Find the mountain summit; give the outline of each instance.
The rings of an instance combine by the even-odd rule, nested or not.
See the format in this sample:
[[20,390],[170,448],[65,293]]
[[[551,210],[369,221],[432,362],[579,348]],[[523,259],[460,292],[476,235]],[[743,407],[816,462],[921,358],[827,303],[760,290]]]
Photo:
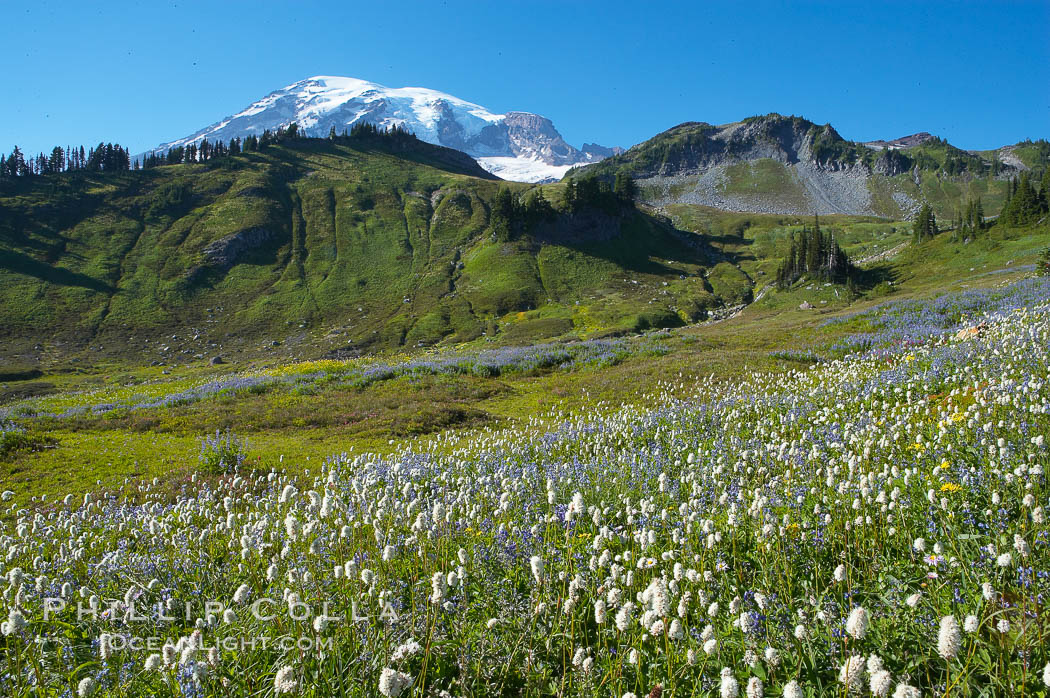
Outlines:
[[161,144],[154,150],[162,151],[207,139],[224,141],[282,127],[296,121],[309,135],[324,136],[333,128],[339,133],[357,123],[370,123],[386,128],[396,125],[410,130],[421,140],[463,151],[476,158],[485,169],[505,179],[534,182],[559,178],[572,166],[596,162],[622,150],[588,144],[579,150],[565,141],[549,119],[532,113],[514,111],[503,114],[493,113],[481,106],[435,90],[416,87],[391,88],[375,83],[350,77],[314,76],[275,91],[235,114],[183,138]]

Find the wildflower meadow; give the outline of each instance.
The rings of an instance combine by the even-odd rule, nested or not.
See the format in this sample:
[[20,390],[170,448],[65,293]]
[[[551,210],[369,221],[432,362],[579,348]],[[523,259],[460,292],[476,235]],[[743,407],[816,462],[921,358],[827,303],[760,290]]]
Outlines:
[[7,696],[488,696],[492,695],[639,696],[1040,696],[1050,691],[1050,530],[1046,522],[1050,380],[1050,283],[1030,280],[995,292],[977,304],[969,294],[922,304],[887,304],[849,322],[867,323],[855,351],[816,352],[783,373],[754,372],[735,382],[666,380],[643,404],[529,418],[527,424],[409,442],[390,454],[342,452],[299,477],[245,463],[235,434],[215,434],[203,441],[201,458],[219,477],[192,479],[174,498],[151,482],[130,480],[121,488],[27,509],[7,509],[2,531],[3,623],[0,644],[0,694]]

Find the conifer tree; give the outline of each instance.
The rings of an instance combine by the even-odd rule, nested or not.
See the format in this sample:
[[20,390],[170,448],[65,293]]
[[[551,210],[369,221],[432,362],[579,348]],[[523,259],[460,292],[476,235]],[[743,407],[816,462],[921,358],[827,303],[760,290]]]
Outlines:
[[569,212],[575,212],[577,205],[577,187],[575,178],[570,178],[566,184],[563,194],[563,201],[565,209]]
[[65,154],[63,150],[60,146],[56,146],[52,151],[49,160],[49,171],[55,173],[64,171],[65,167]]
[[913,225],[913,232],[916,243],[933,238],[938,233],[935,214],[927,201],[922,206],[917,216]]
[[516,200],[508,188],[504,186],[500,186],[493,200],[491,211],[491,227],[497,240],[507,241],[512,238],[515,219]]
[[1002,221],[1008,225],[1024,225],[1031,222],[1044,211],[1040,198],[1030,180],[1029,175],[1026,171],[1020,178],[1011,183],[1011,195],[1005,203],[1000,217]]
[[636,196],[636,186],[633,179],[629,175],[624,172],[619,172],[615,175],[614,190],[616,197],[625,203],[633,203]]

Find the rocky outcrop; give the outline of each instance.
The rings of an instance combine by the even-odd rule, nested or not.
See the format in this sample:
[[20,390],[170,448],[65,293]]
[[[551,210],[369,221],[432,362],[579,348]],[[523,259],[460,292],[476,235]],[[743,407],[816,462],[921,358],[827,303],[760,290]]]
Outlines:
[[271,229],[263,227],[252,227],[227,236],[213,242],[203,249],[203,262],[190,268],[185,275],[186,282],[192,284],[204,277],[208,271],[219,272],[224,272],[230,269],[248,253],[276,239],[277,233]]
[[876,159],[873,168],[876,173],[887,176],[894,176],[908,172],[910,161],[896,150],[887,148],[882,151]]
[[584,143],[580,150],[586,155],[593,160],[599,160],[618,155],[626,151],[621,147],[607,147],[591,143]]
[[512,151],[517,156],[535,157],[549,164],[562,165],[588,161],[582,152],[565,142],[550,120],[535,114],[520,112],[509,112],[502,123],[506,126]]
[[801,118],[770,115],[719,126],[701,122],[688,122],[675,127],[630,150],[611,158],[607,163],[612,169],[623,162],[637,180],[652,177],[703,173],[715,167],[741,162],[768,159],[789,165],[808,160],[834,170],[838,169],[836,156],[844,143],[848,144],[830,125],[821,127]]
[[659,207],[677,203],[698,204],[728,210],[767,213],[815,213],[871,212],[871,194],[866,183],[871,171],[860,159],[859,146],[845,140],[829,125],[819,126],[804,119],[773,114],[719,126],[698,122],[682,124],[633,149],[595,166],[597,172],[613,172],[621,165],[637,180],[646,203]]
[[880,140],[865,142],[864,145],[874,148],[888,148],[893,149],[908,148],[920,145],[935,138],[933,135],[927,132],[922,132],[914,134],[888,141],[884,140]]
[[213,268],[224,270],[231,268],[243,256],[248,252],[276,238],[276,233],[269,228],[259,227],[253,227],[225,237],[210,244],[204,250],[204,255],[208,265]]

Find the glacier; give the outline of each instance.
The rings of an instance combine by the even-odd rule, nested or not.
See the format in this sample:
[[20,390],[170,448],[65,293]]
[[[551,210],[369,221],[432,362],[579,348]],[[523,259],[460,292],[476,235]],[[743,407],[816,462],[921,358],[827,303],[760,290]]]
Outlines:
[[384,128],[398,126],[411,131],[421,140],[463,151],[475,158],[483,168],[501,178],[514,181],[536,182],[557,180],[572,167],[597,161],[621,149],[587,145],[582,150],[569,145],[546,117],[526,112],[494,113],[482,106],[436,90],[420,87],[392,88],[358,78],[333,76],[314,76],[286,86],[254,102],[242,110],[190,135],[160,144],[150,152],[161,153],[175,147],[198,143],[204,139],[226,141],[284,127],[295,121],[310,136],[327,136],[332,127],[339,133],[358,123],[371,123]]

